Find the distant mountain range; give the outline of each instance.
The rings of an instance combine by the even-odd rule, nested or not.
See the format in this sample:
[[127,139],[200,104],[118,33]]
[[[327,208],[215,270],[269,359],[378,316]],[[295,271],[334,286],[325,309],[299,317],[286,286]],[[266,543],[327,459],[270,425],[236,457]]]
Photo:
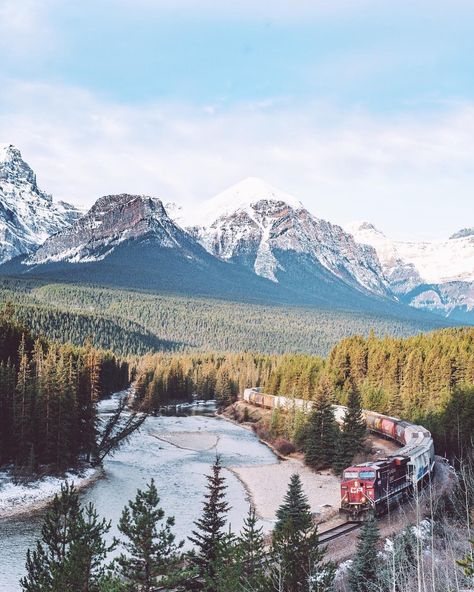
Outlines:
[[315,217],[296,199],[255,178],[246,179],[202,205],[199,224],[186,227],[184,213],[179,206],[148,196],[123,194],[100,197],[87,213],[62,202],[55,203],[49,195],[38,189],[35,174],[12,145],[0,148],[0,252],[0,274],[38,276],[58,281],[82,282],[278,304],[291,304],[350,310],[361,310],[398,316],[410,316],[422,314],[405,305],[465,321],[474,321],[474,231],[465,229],[444,243],[403,243],[391,241],[369,223],[360,223],[345,229]]
[[463,322],[474,323],[474,228],[466,228],[452,235],[448,240],[427,242],[392,241],[373,225],[367,222],[350,224],[347,228],[358,242],[370,245],[375,248],[385,276],[393,293],[403,302],[417,308],[430,311]]

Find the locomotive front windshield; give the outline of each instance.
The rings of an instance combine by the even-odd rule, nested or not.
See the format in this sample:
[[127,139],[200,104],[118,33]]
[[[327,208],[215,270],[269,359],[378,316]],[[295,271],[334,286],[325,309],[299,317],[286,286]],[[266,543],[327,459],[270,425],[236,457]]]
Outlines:
[[360,471],[359,476],[360,479],[375,479],[375,472],[373,471]]
[[344,474],[344,479],[356,479],[360,476],[359,475],[358,471],[345,471]]

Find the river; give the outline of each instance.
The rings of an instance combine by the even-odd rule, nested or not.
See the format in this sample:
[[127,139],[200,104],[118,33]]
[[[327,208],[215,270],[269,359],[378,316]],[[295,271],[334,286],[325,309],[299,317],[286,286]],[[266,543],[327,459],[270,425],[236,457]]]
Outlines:
[[[128,500],[134,497],[138,487],[142,488],[154,477],[160,496],[161,504],[167,515],[174,515],[176,522],[174,531],[179,540],[185,540],[193,527],[193,523],[200,515],[207,474],[218,452],[225,467],[267,464],[275,460],[273,453],[255,437],[252,432],[206,412],[205,406],[186,409],[187,416],[171,416],[149,417],[139,431],[114,456],[104,460],[104,476],[80,494],[84,503],[93,502],[101,516],[111,520],[114,526],[110,534],[118,536],[116,525],[122,511]],[[43,511],[19,517],[3,519],[0,523],[0,592],[16,592],[20,590],[18,582],[24,571],[26,550],[33,545],[40,532]],[[229,521],[233,531],[238,531],[248,510],[247,495],[240,481],[229,470],[225,469],[228,502],[231,506]],[[106,413],[115,404],[113,399],[101,403],[101,413]],[[162,436],[176,443],[160,439]],[[266,530],[271,525],[265,524]]]

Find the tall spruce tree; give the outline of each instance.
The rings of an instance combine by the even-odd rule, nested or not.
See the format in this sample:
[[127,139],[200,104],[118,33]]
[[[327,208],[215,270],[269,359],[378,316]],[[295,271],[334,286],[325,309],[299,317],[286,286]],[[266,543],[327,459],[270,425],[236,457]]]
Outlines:
[[219,558],[226,546],[228,536],[224,529],[227,514],[230,508],[225,498],[226,485],[222,473],[222,466],[218,455],[212,468],[212,474],[207,476],[207,489],[201,517],[195,523],[196,528],[188,539],[195,545],[195,552],[191,557],[191,563],[201,584],[201,589],[210,592],[217,592],[217,576],[216,569]]
[[324,377],[320,382],[318,389],[317,397],[313,404],[313,408],[309,417],[305,432],[305,462],[310,466],[316,469],[320,469],[332,466],[335,456],[339,435],[339,429],[335,420],[332,402],[332,388],[328,378]]
[[366,426],[361,404],[361,399],[358,391],[351,382],[351,386],[348,388],[347,401],[347,406],[340,432],[340,437],[338,442],[337,451],[334,462],[334,467],[337,472],[340,472],[350,464],[356,455],[364,449],[364,445],[367,434]]
[[256,515],[255,510],[250,507],[249,512],[244,522],[242,530],[237,540],[241,558],[240,563],[240,581],[242,590],[252,590],[252,592],[266,592],[268,589],[268,579],[266,574],[268,569],[263,532],[263,528],[258,526],[258,521]]
[[30,471],[35,467],[25,467],[32,445],[31,430],[32,427],[31,422],[32,402],[33,392],[29,359],[25,347],[25,335],[23,334],[21,340],[18,355],[19,364],[15,391],[14,400],[14,432],[16,439],[16,457],[15,462],[16,466]]
[[[138,489],[135,500],[129,501],[128,506],[124,508],[119,522],[118,529],[127,539],[121,543],[127,553],[120,555],[116,561],[118,568],[118,573],[125,583],[125,589],[135,592],[149,592],[154,589],[166,574],[170,575],[176,566],[179,556],[179,549],[183,546],[183,542],[175,544],[175,536],[172,531],[174,524],[174,517],[165,518],[165,513],[159,506],[160,501],[153,478],[144,491]],[[160,528],[158,524],[164,520]]]
[[46,514],[41,532],[41,537],[33,551],[28,550],[26,564],[27,575],[21,579],[20,584],[24,592],[59,592],[68,591],[93,592],[99,589],[99,583],[104,575],[103,562],[106,556],[115,546],[115,541],[110,544],[105,544],[104,537],[110,529],[111,524],[99,519],[91,503],[84,509],[80,507],[78,496],[74,486],[67,483],[61,487],[61,495],[56,495],[50,508]]
[[308,501],[303,491],[299,475],[295,474],[291,477],[289,486],[283,502],[277,512],[277,521],[273,532],[271,553],[272,561],[271,571],[272,589],[276,592],[330,592],[333,588],[335,569],[333,564],[324,561],[326,549],[319,545],[317,526],[313,525],[312,517]]
[[379,577],[380,573],[378,567],[377,549],[380,539],[377,522],[372,515],[363,525],[359,535],[355,554],[348,572],[348,579],[351,592],[376,592],[379,588],[380,581]]
[[219,369],[217,374],[215,388],[215,397],[219,408],[223,408],[231,404],[233,400],[233,387],[229,372],[225,366]]

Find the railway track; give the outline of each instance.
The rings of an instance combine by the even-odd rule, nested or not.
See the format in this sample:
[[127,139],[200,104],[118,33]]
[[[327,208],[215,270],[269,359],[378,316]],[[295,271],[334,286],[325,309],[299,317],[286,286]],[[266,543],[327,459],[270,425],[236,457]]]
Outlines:
[[319,533],[319,543],[324,544],[330,541],[345,535],[361,527],[363,523],[352,521],[348,521],[344,523],[336,526],[323,532]]

